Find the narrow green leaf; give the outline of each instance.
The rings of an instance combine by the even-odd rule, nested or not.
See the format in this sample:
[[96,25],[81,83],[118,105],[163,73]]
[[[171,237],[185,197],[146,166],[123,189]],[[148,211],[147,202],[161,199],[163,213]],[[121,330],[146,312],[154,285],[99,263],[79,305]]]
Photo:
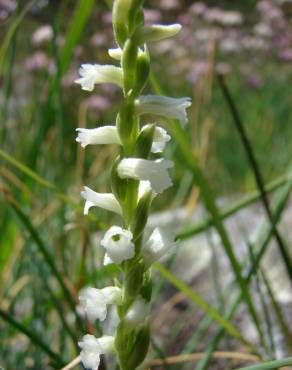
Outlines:
[[[214,225],[219,235],[226,254],[228,258],[234,274],[243,294],[242,297],[246,304],[257,329],[262,345],[265,346],[263,333],[254,304],[247,286],[243,277],[240,264],[235,255],[232,244],[222,221],[220,213],[216,204],[215,198],[206,178],[202,170],[198,159],[193,152],[188,134],[177,121],[170,121],[169,130],[175,138],[177,145],[186,165],[191,172],[194,178],[194,181],[198,187],[203,201],[208,211],[212,217]],[[158,82],[156,81],[153,87],[158,93],[162,93],[162,88],[157,88]],[[155,79],[152,73],[151,83]]]
[[65,43],[62,51],[60,60],[62,73],[64,73],[68,68],[76,45],[79,41],[82,33],[87,23],[92,11],[93,7],[95,4],[95,0],[79,0],[76,5],[75,10],[66,34]]
[[259,364],[245,367],[237,369],[238,370],[270,370],[279,369],[283,367],[290,366],[292,365],[292,357],[284,359],[266,362]]
[[73,313],[75,314],[76,320],[81,330],[83,330],[83,324],[79,316],[76,311],[76,303],[73,298],[64,281],[62,276],[58,270],[56,266],[53,258],[45,246],[37,231],[32,224],[29,219],[15,203],[9,203],[13,210],[30,234],[30,235],[36,244],[40,252],[51,271],[61,287],[65,297],[71,308]]
[[43,342],[42,338],[33,332],[32,332],[27,328],[20,323],[15,320],[11,315],[0,308],[0,317],[7,322],[30,339],[33,344],[43,350],[53,361],[56,365],[55,368],[59,368],[63,366],[65,364],[60,355],[51,350],[45,342]]
[[23,9],[20,13],[14,20],[10,26],[7,32],[3,42],[0,49],[0,74],[1,74],[6,54],[10,44],[11,40],[13,37],[23,19],[28,12],[36,2],[38,0],[31,0]]
[[180,291],[182,292],[195,303],[205,312],[216,321],[232,336],[238,339],[244,344],[250,348],[253,352],[257,353],[257,350],[255,346],[242,336],[238,329],[229,321],[224,318],[216,309],[211,306],[192,290],[188,286],[169,271],[159,264],[155,264],[155,269],[159,271],[159,273]]

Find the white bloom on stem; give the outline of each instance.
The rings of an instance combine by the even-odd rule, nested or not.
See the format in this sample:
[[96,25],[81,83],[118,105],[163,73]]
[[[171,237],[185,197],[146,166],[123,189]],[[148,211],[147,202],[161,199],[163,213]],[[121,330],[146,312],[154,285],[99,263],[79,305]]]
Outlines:
[[[156,126],[154,132],[153,142],[151,150],[152,153],[158,153],[163,152],[164,149],[167,142],[171,140],[171,136],[168,134],[166,130],[158,126]],[[146,125],[142,128],[141,132],[142,131],[148,128],[149,126],[150,125]]]
[[133,258],[135,254],[135,247],[132,241],[133,237],[131,231],[123,229],[117,226],[112,226],[105,234],[101,241],[101,245],[106,249],[107,260],[110,259],[114,263],[119,264],[125,260]]
[[180,121],[182,125],[186,124],[188,120],[186,109],[191,106],[191,100],[189,97],[179,98],[173,98],[164,96],[150,95],[140,96],[136,101],[136,105],[137,111],[140,115],[145,114],[153,114],[161,116],[168,118],[176,119]]
[[104,321],[106,317],[107,313],[107,305],[112,304],[117,305],[121,303],[122,297],[122,292],[120,288],[111,286],[102,289],[98,289],[89,287],[81,290],[79,297],[80,302],[86,313],[90,321],[93,322],[97,319]]
[[179,24],[174,24],[170,25],[154,25],[146,26],[142,28],[139,40],[141,44],[142,43],[154,42],[166,39],[174,36],[178,33],[179,33],[182,28],[183,27]]
[[122,178],[132,178],[138,180],[145,181],[145,180],[150,182],[151,186],[155,193],[160,193],[172,185],[171,179],[168,173],[168,169],[173,166],[173,162],[166,160],[162,159],[154,160],[148,160],[137,158],[124,158],[119,164],[117,168],[118,175]]
[[122,68],[111,65],[87,64],[83,64],[79,70],[80,78],[75,81],[76,83],[80,84],[83,90],[89,91],[93,91],[95,84],[108,83],[112,83],[117,85],[123,88],[123,77]]
[[120,138],[118,134],[117,128],[114,126],[104,126],[96,128],[92,129],[78,128],[76,130],[78,133],[78,137],[77,135],[76,141],[80,143],[83,148],[84,148],[88,145],[99,144],[121,144]]
[[114,337],[109,336],[105,336],[97,338],[92,335],[86,334],[88,335],[83,336],[82,341],[78,342],[79,347],[82,349],[80,354],[80,358],[83,364],[86,369],[97,370],[99,366],[100,362],[100,355],[104,354],[108,354],[114,352]]
[[120,215],[122,215],[122,209],[118,201],[112,193],[98,193],[85,186],[83,191],[81,192],[81,196],[86,200],[84,208],[84,214],[87,215],[91,207],[96,206],[104,209],[110,211],[114,212]]
[[[118,131],[116,126],[102,126],[104,127],[93,128],[95,129],[77,128],[76,130],[78,133],[76,140],[84,149],[87,145],[91,145],[100,144],[98,145],[107,144],[117,144],[121,145],[121,141],[119,136]],[[156,127],[154,133],[154,139],[151,151],[153,153],[157,153],[162,152],[166,144],[171,138],[164,129],[160,127]],[[142,130],[149,126],[145,125]]]
[[141,252],[144,261],[147,267],[150,267],[151,265],[159,260],[168,253],[172,251],[176,245],[173,235],[168,231],[161,228],[155,228],[147,241],[144,245]]
[[126,324],[129,329],[133,328],[147,321],[150,311],[150,305],[144,299],[140,298],[138,298],[130,307],[124,319]]

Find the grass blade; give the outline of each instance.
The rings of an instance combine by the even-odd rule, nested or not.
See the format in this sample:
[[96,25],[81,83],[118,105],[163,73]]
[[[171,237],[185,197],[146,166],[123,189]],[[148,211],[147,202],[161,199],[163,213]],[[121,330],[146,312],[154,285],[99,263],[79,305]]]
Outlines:
[[270,370],[279,369],[282,367],[291,366],[292,364],[292,357],[289,358],[280,360],[278,360],[266,362],[259,364],[245,367],[237,369],[238,370]]
[[75,315],[77,323],[82,331],[83,329],[83,324],[79,316],[76,311],[76,303],[73,298],[64,281],[62,276],[58,270],[51,255],[47,250],[44,244],[37,231],[32,224],[29,219],[15,203],[9,202],[10,205],[22,223],[28,231],[30,235],[38,247],[38,248],[46,263],[55,277],[63,291],[65,297],[67,301]]
[[35,332],[32,332],[20,323],[18,322],[8,313],[4,311],[0,308],[0,317],[26,336],[28,337],[35,346],[41,348],[53,361],[56,365],[55,369],[56,368],[59,368],[65,364],[61,357],[56,353],[49,348],[45,342],[43,342],[42,338],[34,333]]
[[182,292],[195,303],[205,312],[216,321],[232,336],[240,340],[244,344],[248,347],[254,352],[257,353],[256,347],[242,336],[239,331],[232,323],[222,317],[222,315],[188,287],[188,286],[169,271],[162,266],[163,265],[156,264],[155,269],[159,271],[159,273],[180,291]]
[[[246,279],[247,284],[250,282],[260,263],[267,249],[267,247],[273,235],[273,230],[279,221],[281,217],[283,211],[289,199],[292,187],[292,177],[290,177],[290,181],[281,192],[276,202],[276,205],[273,217],[273,222],[269,225],[265,234],[259,243],[258,251],[255,256],[254,260],[248,272]],[[217,347],[220,341],[224,335],[224,329],[220,329],[216,335],[212,339],[206,351],[205,358],[198,363],[196,370],[206,370],[213,353]],[[235,314],[238,306],[241,300],[240,293],[234,302],[229,308],[228,312],[227,312],[224,319],[231,320]]]
[[[245,151],[256,181],[257,186],[261,195],[261,199],[265,210],[269,220],[272,222],[272,214],[269,203],[266,191],[265,191],[263,178],[251,144],[234,101],[222,75],[218,75],[218,79],[221,90],[231,114],[236,128],[238,132]],[[292,283],[292,269],[291,260],[285,243],[276,227],[275,226],[274,234],[283,260],[291,283]]]

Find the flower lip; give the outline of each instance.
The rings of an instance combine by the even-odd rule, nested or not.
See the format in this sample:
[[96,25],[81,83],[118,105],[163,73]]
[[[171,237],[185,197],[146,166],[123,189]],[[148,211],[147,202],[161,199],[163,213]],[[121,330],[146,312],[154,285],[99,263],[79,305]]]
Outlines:
[[125,260],[133,258],[135,254],[135,247],[132,241],[133,237],[131,231],[123,229],[118,226],[112,226],[105,234],[101,241],[101,245],[106,249],[106,257],[107,255],[106,261],[108,262],[112,261],[114,263],[119,264]]

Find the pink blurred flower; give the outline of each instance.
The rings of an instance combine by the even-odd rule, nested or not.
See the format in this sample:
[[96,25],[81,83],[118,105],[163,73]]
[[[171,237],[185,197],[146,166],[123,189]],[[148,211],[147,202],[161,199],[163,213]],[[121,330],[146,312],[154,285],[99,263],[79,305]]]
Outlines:
[[204,14],[207,9],[207,7],[204,3],[200,2],[196,2],[198,3],[193,4],[189,9],[190,12],[195,15],[200,16]]
[[33,46],[39,46],[46,43],[51,41],[53,37],[53,30],[51,26],[49,25],[44,25],[40,27],[32,34],[31,42],[32,41]]
[[180,5],[178,0],[160,0],[159,7],[163,9],[164,10],[171,10],[179,8]]
[[37,51],[28,58],[25,61],[25,68],[30,71],[39,71],[47,68],[49,64],[49,60],[46,54],[47,53],[45,53],[41,51]]
[[159,23],[161,21],[162,15],[160,11],[159,10],[149,9],[145,9],[144,12],[145,18],[145,22],[148,26],[150,24]]

